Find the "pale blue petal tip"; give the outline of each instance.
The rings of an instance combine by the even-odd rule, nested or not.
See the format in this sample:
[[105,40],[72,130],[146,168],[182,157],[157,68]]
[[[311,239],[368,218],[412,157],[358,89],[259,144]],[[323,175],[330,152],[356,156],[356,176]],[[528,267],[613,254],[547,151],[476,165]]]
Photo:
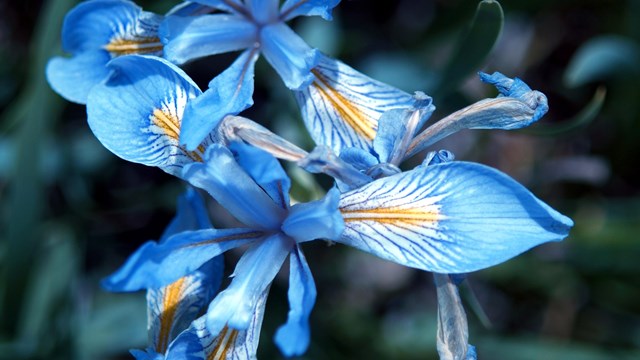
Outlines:
[[278,329],[274,337],[274,341],[282,353],[287,357],[299,356],[305,353],[310,343],[310,331],[308,325],[304,326],[298,322],[289,322]]

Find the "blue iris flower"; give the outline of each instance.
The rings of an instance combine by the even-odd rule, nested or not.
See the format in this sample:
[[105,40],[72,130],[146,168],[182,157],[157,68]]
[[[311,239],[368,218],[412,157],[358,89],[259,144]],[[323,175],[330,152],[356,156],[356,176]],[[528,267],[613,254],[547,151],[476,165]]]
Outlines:
[[181,142],[191,150],[195,149],[201,141],[217,124],[226,115],[237,114],[252,105],[254,66],[259,54],[263,55],[281,77],[287,87],[293,90],[300,90],[308,86],[315,78],[312,69],[320,62],[321,54],[307,45],[285,22],[297,16],[320,16],[327,20],[331,20],[331,12],[340,0],[287,0],[280,6],[280,0],[197,0],[196,2],[217,9],[219,13],[196,16],[168,16],[159,29],[164,48],[164,57],[173,63],[180,64],[199,57],[246,49],[229,68],[213,79],[202,97],[191,103],[187,109]]
[[231,284],[214,298],[209,307],[206,317],[206,330],[216,337],[226,331],[244,331],[251,326],[257,306],[287,257],[290,256],[289,314],[287,323],[278,330],[275,341],[286,356],[303,354],[309,343],[308,317],[315,301],[316,289],[309,268],[299,245],[304,242],[316,239],[337,240],[345,226],[338,208],[339,193],[334,190],[321,200],[290,206],[288,196],[290,181],[275,158],[262,151],[247,145],[237,144],[233,146],[236,156],[222,145],[214,144],[207,149],[202,163],[193,163],[184,167],[183,177],[193,185],[204,189],[246,226],[234,229],[207,229],[180,233],[171,237],[162,243],[148,242],[132,255],[121,269],[104,281],[104,286],[111,290],[128,291],[164,286],[195,270],[211,259],[230,249],[245,245],[249,247],[236,266]]

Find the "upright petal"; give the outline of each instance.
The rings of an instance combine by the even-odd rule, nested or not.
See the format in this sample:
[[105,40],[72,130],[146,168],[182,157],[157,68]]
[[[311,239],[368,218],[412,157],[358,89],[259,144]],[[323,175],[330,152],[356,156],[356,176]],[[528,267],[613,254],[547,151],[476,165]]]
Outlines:
[[223,272],[223,258],[218,256],[206,263],[197,270],[164,287],[149,289],[147,293],[150,341],[155,351],[162,354],[166,352],[168,345],[198,317],[213,298],[221,283]]
[[538,199],[522,186],[504,174],[482,165],[472,163],[454,162],[424,167],[375,181],[359,189],[343,194],[339,205],[345,221],[345,231],[338,241],[404,265],[438,273],[458,273],[474,271],[501,263],[541,243],[564,239],[573,223],[570,219],[560,214]]
[[159,241],[160,244],[171,236],[184,231],[204,229],[212,228],[208,213],[204,201],[198,192],[193,187],[188,187],[184,194],[179,197],[176,215],[172,220],[163,233]]
[[181,64],[191,60],[210,55],[224,53],[252,47],[257,39],[256,26],[241,16],[225,14],[213,14],[187,17],[177,16],[169,16],[162,23],[159,29],[161,41],[165,44],[164,51],[164,57],[174,63]]
[[318,63],[319,59],[319,52],[309,47],[296,33],[283,23],[277,22],[263,27],[260,32],[260,39],[261,49],[266,59],[278,73],[288,88],[294,90],[299,90],[305,88],[315,79],[312,70]]
[[525,127],[540,119],[548,110],[547,97],[540,92],[530,89],[524,82],[517,78],[511,79],[497,72],[492,75],[480,73],[481,80],[496,86],[500,93],[498,97],[490,99],[484,99],[455,112],[431,125],[420,134],[414,138],[408,150],[408,157],[428,147],[443,138],[463,129],[496,129],[511,130]]
[[344,222],[338,209],[338,205],[340,198],[340,194],[338,190],[334,188],[329,191],[322,199],[306,203],[299,203],[292,206],[287,217],[283,223],[282,228],[283,232],[295,239],[297,242],[301,242],[319,239],[326,239],[335,240],[339,238],[344,228]]
[[286,0],[281,8],[281,18],[286,21],[298,16],[319,16],[326,20],[332,20],[332,10],[341,0]]
[[102,281],[102,286],[109,291],[134,291],[145,289],[163,287],[194,271],[211,259],[230,249],[251,243],[264,237],[264,232],[248,229],[228,229],[222,230],[207,229],[202,230],[182,232],[171,237],[161,244],[151,241],[144,244],[128,258],[124,265],[114,273]]
[[186,167],[183,175],[185,179],[195,186],[205,190],[236,218],[248,226],[256,228],[278,230],[285,215],[285,210],[275,203],[269,196],[238,164],[229,150],[219,145],[215,144],[210,146],[205,155],[205,164],[195,163]]
[[291,181],[279,162],[273,156],[262,150],[252,146],[241,143],[231,143],[230,148],[235,154],[236,159],[238,163],[252,178],[271,198],[277,204],[284,209],[288,209],[290,201],[289,198],[289,193],[291,185]]
[[260,24],[265,24],[279,20],[278,19],[279,11],[279,0],[245,0],[246,7],[249,11],[256,22]]
[[170,346],[166,356],[166,360],[241,360],[256,359],[257,348],[259,341],[262,322],[268,293],[268,289],[261,294],[256,303],[249,327],[245,330],[232,329],[225,327],[216,335],[211,335],[206,326],[206,314],[193,322],[189,329],[181,334]]
[[286,257],[292,249],[294,244],[293,240],[277,232],[263,241],[256,243],[244,253],[236,266],[231,284],[212,301],[207,312],[207,328],[212,334],[217,335],[226,327],[239,330],[246,330],[251,324],[255,307],[261,296],[268,288],[281,267]]
[[385,111],[396,108],[410,107],[414,102],[414,98],[409,94],[363,75],[352,68],[337,60],[322,56],[318,65],[311,71],[316,77],[310,86],[295,93],[306,126],[311,136],[317,144],[331,147],[338,155],[343,147],[355,147],[370,150],[378,128],[378,120]]
[[275,342],[286,357],[297,356],[301,355],[307,350],[310,340],[309,317],[315,303],[317,293],[311,271],[303,254],[300,248],[296,246],[295,250],[291,252],[290,261],[290,271],[288,297],[290,308],[288,315],[287,323],[279,327],[275,336]]
[[213,79],[209,84],[209,88],[203,94],[187,104],[184,116],[183,130],[180,139],[181,143],[191,150],[195,149],[219,123],[225,116],[237,114],[253,105],[254,77],[254,66],[259,54],[253,50],[247,50],[240,55],[231,66]]

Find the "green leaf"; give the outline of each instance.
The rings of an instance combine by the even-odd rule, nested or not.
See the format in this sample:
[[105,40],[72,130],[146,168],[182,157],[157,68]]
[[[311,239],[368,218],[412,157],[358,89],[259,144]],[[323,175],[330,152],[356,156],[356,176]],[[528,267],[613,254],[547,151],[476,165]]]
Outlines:
[[629,38],[618,36],[602,36],[590,40],[583,45],[576,53],[572,59],[564,75],[564,83],[569,87],[577,87],[588,83],[616,79],[638,76],[640,73],[640,46]]
[[467,32],[460,40],[451,55],[450,59],[441,73],[442,75],[439,84],[435,89],[434,95],[439,97],[445,95],[449,92],[459,87],[460,83],[472,73],[478,70],[482,65],[494,46],[502,30],[504,22],[504,16],[503,11],[499,3],[493,0],[483,0],[478,4],[474,18]]

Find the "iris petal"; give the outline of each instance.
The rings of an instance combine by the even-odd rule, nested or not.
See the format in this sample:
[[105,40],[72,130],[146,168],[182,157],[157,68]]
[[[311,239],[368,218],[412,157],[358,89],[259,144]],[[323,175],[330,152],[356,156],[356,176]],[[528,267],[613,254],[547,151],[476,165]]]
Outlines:
[[205,229],[212,228],[212,227],[204,201],[198,192],[191,187],[188,187],[185,193],[178,198],[178,203],[176,216],[172,220],[163,233],[159,241],[160,244],[171,236],[172,236],[183,231]]
[[438,273],[458,273],[476,271],[505,261],[541,243],[560,240],[567,236],[572,221],[549,207],[512,179],[496,170],[478,164],[458,162],[423,167],[393,176],[377,180],[359,189],[343,194],[339,205],[345,221],[345,231],[338,241],[404,265]]
[[195,320],[204,308],[213,298],[219,288],[222,278],[223,261],[222,257],[216,257],[206,263],[196,271],[181,278],[175,282],[158,289],[148,289],[147,297],[149,316],[149,330],[151,342],[156,352],[165,353],[170,342],[174,339]]
[[110,59],[110,55],[106,52],[102,51],[90,51],[71,58],[56,57],[50,60],[47,65],[46,72],[47,81],[56,92],[69,101],[81,104],[86,104],[89,91],[96,85],[108,77],[110,71],[105,66]]
[[190,150],[195,149],[201,142],[219,123],[224,117],[231,114],[235,115],[253,105],[254,77],[254,65],[258,55],[256,51],[248,50],[239,56],[230,67],[214,78],[209,84],[209,88],[203,94],[187,104],[184,115],[184,120],[180,140]]
[[310,241],[321,238],[335,240],[340,237],[344,228],[344,222],[338,210],[338,203],[340,199],[340,195],[338,190],[334,188],[328,192],[326,196],[319,200],[305,203],[299,203],[292,206],[287,217],[283,223],[282,230],[298,242]]
[[386,111],[395,108],[410,107],[414,102],[414,98],[409,94],[363,75],[352,68],[337,60],[322,56],[319,64],[311,71],[315,76],[313,83],[308,87],[295,93],[306,126],[315,142],[331,147],[338,155],[343,147],[356,147],[368,150],[372,149],[372,142],[376,135],[379,117]]
[[315,303],[317,293],[311,271],[303,254],[299,247],[296,246],[296,250],[291,252],[290,261],[290,271],[288,297],[290,306],[287,322],[277,330],[274,340],[284,355],[288,357],[301,355],[307,350],[310,340],[309,317]]
[[262,294],[267,290],[275,276],[281,267],[286,257],[292,249],[294,242],[282,234],[277,233],[260,242],[256,243],[245,252],[236,266],[231,284],[223,291],[219,293],[211,303],[207,312],[207,327],[210,332],[217,335],[226,326],[233,329],[246,330],[251,324],[255,307]]
[[205,164],[192,164],[186,167],[183,174],[184,178],[192,184],[205,190],[235,217],[248,226],[257,228],[278,230],[285,215],[285,210],[276,204],[263,189],[259,187],[251,177],[238,164],[228,149],[219,145],[215,144],[210,146],[205,155]]
[[250,12],[256,22],[263,24],[271,22],[276,21],[279,13],[278,10],[280,0],[245,0],[246,7]]
[[218,335],[213,335],[207,330],[206,323],[206,315],[201,317],[193,322],[189,328],[176,338],[176,339],[170,346],[166,356],[166,360],[209,360],[256,359],[256,354],[260,336],[260,332],[268,293],[268,288],[259,297],[254,308],[251,322],[249,326],[246,330],[229,329],[228,327],[223,328]]
[[228,229],[222,230],[206,229],[202,230],[184,232],[174,235],[161,244],[151,241],[144,244],[133,254],[129,257],[124,265],[113,274],[102,281],[102,286],[109,291],[136,291],[142,289],[163,287],[196,270],[209,260],[230,249],[256,241],[264,236],[263,232],[250,229]]
[[296,33],[283,23],[278,22],[263,27],[260,33],[260,41],[262,52],[267,60],[280,76],[288,88],[294,90],[299,90],[304,88],[310,84],[314,79],[311,69],[315,67],[319,60],[319,52],[309,47]]
[[151,166],[156,166],[173,175],[180,176],[180,171],[185,164],[202,160],[202,151],[212,140],[209,136],[197,151],[188,151],[179,145],[179,138],[183,113],[187,103],[201,93],[195,84],[182,70],[160,58],[134,55],[114,59],[109,64],[109,68],[114,70],[106,82],[93,87],[88,98],[87,110],[89,126],[103,145],[118,156],[126,160]]
[[286,0],[281,8],[281,16],[284,15],[283,20],[286,21],[298,16],[320,16],[326,20],[332,20],[332,10],[341,0]]
[[252,47],[256,41],[257,32],[255,25],[240,16],[224,14],[213,14],[187,17],[175,16],[168,16],[159,28],[160,37],[164,45],[164,57],[174,63],[181,64],[191,60],[205,56],[229,52]]

